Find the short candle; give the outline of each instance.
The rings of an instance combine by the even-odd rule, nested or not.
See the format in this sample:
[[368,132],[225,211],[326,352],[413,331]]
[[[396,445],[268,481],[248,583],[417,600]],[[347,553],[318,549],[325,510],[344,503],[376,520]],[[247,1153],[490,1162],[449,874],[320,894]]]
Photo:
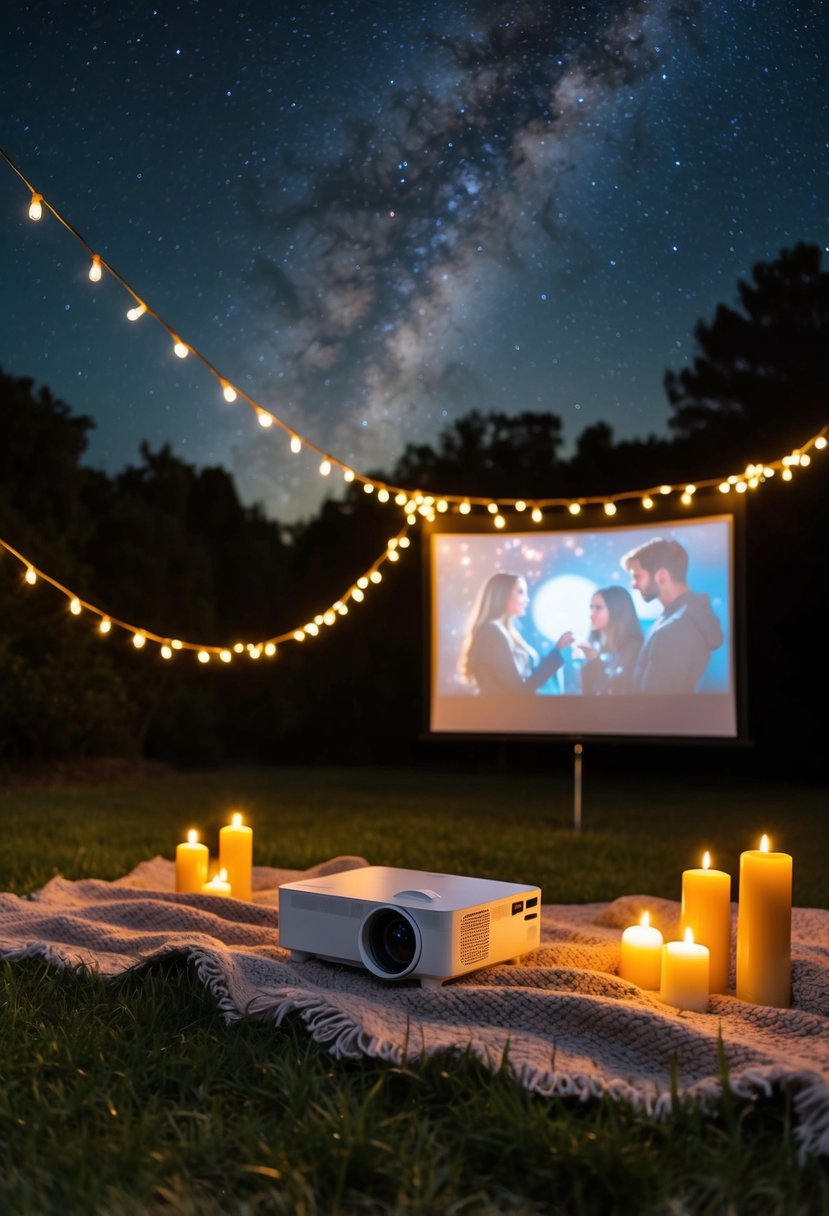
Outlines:
[[642,914],[639,924],[630,926],[623,931],[621,942],[620,976],[642,988],[656,990],[660,988],[662,961],[663,935],[659,930],[650,925],[650,918],[647,911]]
[[770,851],[768,837],[763,835],[759,849],[741,853],[737,933],[736,994],[738,998],[756,1004],[785,1008],[791,1005],[791,920],[792,898],[792,857],[784,853]]
[[694,942],[692,930],[686,929],[683,941],[670,941],[663,948],[660,997],[664,1002],[679,1008],[699,1012],[707,1012],[709,997],[709,973],[710,957],[708,947]]
[[187,835],[187,841],[176,846],[175,873],[175,889],[177,893],[189,893],[200,892],[208,874],[209,852],[207,846],[198,842],[198,833],[191,829]]
[[250,900],[252,893],[252,829],[242,823],[242,814],[237,812],[233,814],[231,823],[221,828],[219,834],[219,864],[227,873],[234,899]]
[[230,882],[227,879],[227,872],[222,868],[210,881],[204,883],[201,889],[202,893],[214,895],[222,897],[230,897],[232,893]]
[[710,953],[710,992],[727,993],[728,987],[731,938],[731,876],[726,872],[710,868],[710,853],[705,851],[702,869],[690,869],[683,872],[680,924],[681,935],[689,927],[693,932],[693,941],[707,946]]

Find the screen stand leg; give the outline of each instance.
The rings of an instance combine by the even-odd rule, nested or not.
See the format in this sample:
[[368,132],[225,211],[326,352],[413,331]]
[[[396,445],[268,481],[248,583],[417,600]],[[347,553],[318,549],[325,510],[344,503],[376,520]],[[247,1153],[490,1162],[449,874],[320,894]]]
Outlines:
[[574,747],[574,817],[573,828],[575,832],[580,832],[582,823],[582,763],[583,745],[577,742]]

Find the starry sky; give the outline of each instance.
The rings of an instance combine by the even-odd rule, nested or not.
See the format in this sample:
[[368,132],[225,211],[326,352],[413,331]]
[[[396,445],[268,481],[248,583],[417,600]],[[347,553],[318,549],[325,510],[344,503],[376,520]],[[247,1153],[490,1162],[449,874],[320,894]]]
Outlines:
[[[469,410],[550,411],[563,419],[567,453],[586,426],[605,421],[617,439],[669,434],[663,375],[692,359],[694,323],[737,301],[737,281],[800,240],[828,247],[829,26],[821,4],[760,0],[553,3],[481,0],[237,0],[122,0],[117,4],[45,0],[5,4],[0,21],[0,146],[20,172],[160,317],[226,379],[318,448],[363,473],[390,470],[408,442],[428,442]],[[38,225],[28,219],[29,189],[0,159],[0,369],[48,387],[74,411],[95,419],[86,463],[113,473],[139,461],[142,440],[199,467],[220,464],[232,474],[241,498],[284,522],[307,517],[343,484],[338,470],[322,479],[314,453],[291,454],[283,431],[262,429],[245,401],[225,402],[218,381],[197,358],[176,359],[168,334],[149,315],[132,324],[124,316],[133,299],[111,274],[91,285],[87,249],[47,211]]]

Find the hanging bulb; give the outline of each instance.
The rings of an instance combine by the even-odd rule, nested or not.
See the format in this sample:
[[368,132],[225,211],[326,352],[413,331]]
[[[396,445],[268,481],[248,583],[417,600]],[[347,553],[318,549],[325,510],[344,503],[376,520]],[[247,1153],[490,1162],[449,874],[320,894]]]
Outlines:
[[29,566],[26,571],[25,576],[25,581],[30,585],[34,585],[37,579],[37,575],[33,567]]
[[604,504],[604,513],[609,516],[612,516],[616,514],[617,510],[615,503],[611,501],[609,501]]
[[142,302],[140,302],[128,310],[126,314],[127,318],[131,321],[134,321],[140,318],[147,310],[147,306]]
[[322,460],[319,466],[319,471],[320,475],[324,476],[328,476],[331,471],[331,463],[327,458]]
[[271,415],[260,409],[258,412],[258,421],[260,426],[264,429],[271,427],[273,423],[273,418]]
[[206,650],[202,649],[198,651],[197,657],[199,662],[203,664],[206,664],[210,662],[210,654]]
[[229,403],[233,403],[237,399],[237,395],[236,391],[230,383],[224,380],[221,381],[224,399]]
[[80,601],[78,597],[73,597],[70,602],[70,612],[74,615],[78,615],[81,613],[82,609]]
[[146,642],[146,636],[140,632],[135,632],[132,639],[133,646],[137,649],[142,649]]
[[96,254],[93,254],[92,261],[89,271],[89,279],[93,282],[99,282],[102,277],[102,267],[100,255]]
[[99,631],[103,636],[110,632],[112,627],[110,618],[103,616],[99,624]]
[[302,443],[297,435],[292,435],[290,442],[290,448],[292,453],[297,454],[302,450]]
[[569,513],[573,515],[578,515],[581,511],[581,506],[578,502],[573,502],[569,504],[568,509]]
[[176,335],[174,335],[174,352],[181,360],[187,357],[189,353],[189,349],[186,344],[182,342],[180,338]]
[[532,509],[531,518],[533,522],[537,523],[541,522],[543,517],[540,509],[537,506]]
[[38,221],[42,218],[42,195],[36,192],[33,192],[28,213],[31,220]]

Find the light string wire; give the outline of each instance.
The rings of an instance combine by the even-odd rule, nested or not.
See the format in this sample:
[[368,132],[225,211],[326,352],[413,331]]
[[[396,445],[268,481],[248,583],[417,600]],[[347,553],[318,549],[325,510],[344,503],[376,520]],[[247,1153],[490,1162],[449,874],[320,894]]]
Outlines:
[[793,467],[809,464],[809,450],[825,446],[827,426],[790,453],[768,463],[750,464],[741,472],[689,483],[670,483],[610,494],[519,498],[433,493],[402,487],[360,473],[301,434],[230,381],[197,349],[185,341],[87,241],[33,185],[4,150],[0,148],[0,155],[31,193],[30,218],[39,219],[44,207],[71,233],[91,257],[90,278],[97,282],[105,269],[124,289],[135,303],[126,315],[133,320],[147,314],[164,329],[173,342],[175,353],[183,359],[192,353],[218,382],[227,401],[232,403],[239,397],[253,410],[263,428],[276,426],[289,436],[291,451],[296,454],[305,449],[320,457],[319,473],[326,477],[336,466],[342,473],[345,481],[361,483],[366,494],[377,493],[377,500],[383,503],[391,501],[403,510],[409,525],[416,524],[419,515],[433,522],[436,515],[452,509],[464,515],[477,508],[486,510],[493,518],[493,527],[502,528],[507,524],[502,512],[508,509],[521,513],[527,511],[536,525],[543,520],[543,509],[559,508],[578,516],[584,507],[601,506],[607,516],[615,515],[618,503],[638,499],[646,510],[652,508],[656,497],[679,493],[681,504],[688,505],[699,490],[718,490],[722,493],[752,489],[779,471],[790,481]]
[[383,580],[381,569],[385,563],[399,561],[400,551],[409,547],[408,524],[404,524],[396,536],[389,539],[385,550],[349,587],[339,598],[304,624],[279,634],[253,642],[238,641],[230,645],[205,644],[162,635],[114,616],[79,595],[37,566],[1,537],[0,547],[24,567],[23,584],[32,587],[41,579],[67,598],[70,613],[78,617],[85,611],[98,618],[98,633],[105,635],[115,628],[131,633],[133,646],[141,650],[148,641],[159,644],[162,658],[171,659],[176,651],[193,651],[200,663],[208,663],[214,656],[224,663],[230,663],[236,655],[246,655],[252,659],[276,657],[278,645],[287,642],[301,642],[318,636],[324,628],[332,626],[340,617],[348,614],[350,602],[362,603],[369,588]]
[[229,647],[170,638],[113,616],[75,593],[40,568],[1,537],[0,546],[24,567],[24,583],[31,585],[42,579],[66,597],[72,615],[80,615],[84,610],[99,618],[99,632],[106,635],[114,627],[131,633],[134,647],[141,650],[148,640],[159,644],[163,658],[171,658],[176,650],[194,651],[202,664],[215,657],[228,664],[236,654],[247,654],[252,658],[275,656],[278,645],[288,641],[302,642],[347,613],[349,601],[361,602],[367,587],[382,580],[381,566],[399,559],[400,551],[409,546],[408,528],[424,518],[431,522],[451,506],[462,515],[477,507],[485,508],[497,529],[506,525],[502,510],[511,507],[518,513],[529,510],[532,522],[541,523],[543,507],[560,507],[577,516],[585,506],[601,506],[607,516],[615,515],[617,503],[638,498],[645,510],[654,507],[656,499],[680,491],[680,503],[689,506],[698,490],[716,488],[722,493],[752,490],[779,471],[785,481],[792,479],[794,467],[808,467],[811,449],[821,450],[827,446],[827,426],[789,454],[765,464],[749,464],[743,473],[689,483],[657,485],[644,490],[628,490],[609,495],[592,495],[523,499],[447,494],[427,494],[370,478],[354,470],[294,430],[229,381],[198,350],[182,340],[178,334],[86,240],[32,184],[2,148],[0,155],[31,193],[30,218],[40,220],[44,206],[91,256],[90,279],[100,281],[104,268],[133,299],[135,306],[127,314],[131,320],[146,314],[153,318],[173,340],[176,354],[182,358],[192,353],[218,381],[228,402],[240,397],[254,410],[262,426],[278,425],[290,438],[293,453],[305,448],[323,457],[319,472],[325,476],[336,466],[342,470],[345,480],[361,482],[366,493],[377,491],[377,501],[387,502],[391,499],[404,510],[406,521],[396,536],[389,540],[383,553],[326,610],[299,627],[257,642],[237,642]]

